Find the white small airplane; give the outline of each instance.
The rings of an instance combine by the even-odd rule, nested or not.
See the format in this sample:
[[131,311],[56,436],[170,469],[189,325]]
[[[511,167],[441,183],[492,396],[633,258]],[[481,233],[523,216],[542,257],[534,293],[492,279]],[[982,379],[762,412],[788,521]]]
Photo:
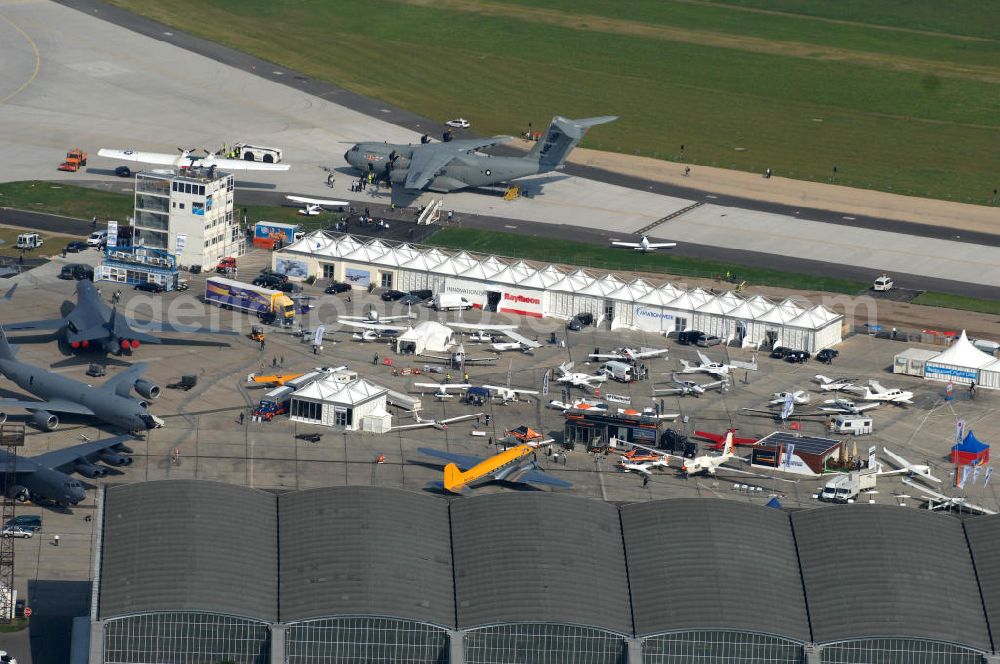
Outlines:
[[454,366],[461,366],[467,364],[475,364],[482,363],[486,364],[495,363],[499,358],[499,356],[491,356],[471,357],[465,352],[464,345],[460,344],[451,354],[446,356],[429,353],[425,353],[421,354],[422,357],[429,358],[448,363]]
[[373,341],[388,337],[392,337],[397,336],[411,328],[408,326],[400,326],[384,324],[369,323],[347,320],[341,320],[338,322],[342,325],[360,330],[360,331],[353,334],[352,338],[357,341]]
[[698,397],[709,389],[718,388],[721,392],[728,388],[729,384],[728,378],[706,383],[698,383],[694,381],[684,380],[678,378],[676,372],[671,373],[672,381],[678,386],[674,388],[654,388],[654,393],[658,395],[663,394],[678,394],[682,396],[691,395]]
[[640,242],[611,241],[611,245],[620,247],[631,248],[637,251],[648,252],[663,248],[673,248],[677,246],[677,243],[651,243],[646,235],[642,235]]
[[[494,351],[520,350],[526,352],[539,348],[542,344],[536,341],[531,340],[517,332],[517,325],[495,324],[475,324],[456,322],[458,323],[448,323],[447,326],[466,332],[471,332],[473,340],[483,342],[488,338]],[[496,332],[509,338],[511,342],[496,342],[493,338],[492,332]]]
[[467,390],[473,386],[471,384],[461,383],[449,383],[417,382],[412,385],[416,388],[429,388],[435,390],[434,395],[439,401],[452,398],[456,395],[448,390],[453,390],[460,392]]
[[781,392],[773,393],[772,400],[768,402],[771,405],[784,404],[790,394],[794,404],[799,405],[803,405],[808,404],[811,400],[811,394],[803,390],[797,390],[790,393],[786,392]]
[[654,460],[640,461],[634,461],[628,456],[621,456],[617,466],[624,472],[636,472],[647,475],[652,475],[652,469],[658,468],[665,469],[671,468],[670,461],[670,455],[659,454]]
[[475,413],[448,418],[439,420],[435,419],[426,420],[419,417],[419,414],[414,415],[417,423],[392,427],[390,431],[408,430],[433,427],[439,430],[446,430],[449,424],[475,419],[480,417],[485,413]]
[[559,400],[552,400],[546,405],[550,408],[565,411],[575,409],[591,409],[603,411],[608,411],[608,403],[598,402],[582,398],[576,400],[571,403],[566,403]]
[[588,388],[596,388],[596,384],[604,383],[609,377],[604,374],[592,374],[572,372],[574,362],[567,362],[560,365],[558,369],[561,374],[555,381],[562,383],[567,383],[575,387]]
[[939,483],[943,480],[932,475],[931,471],[929,466],[924,464],[913,464],[900,456],[883,447],[883,453],[896,465],[900,467],[895,470],[885,471],[879,470],[877,475],[884,475],[905,474],[908,476],[914,476]]
[[362,316],[339,316],[339,321],[350,321],[370,324],[389,323],[398,320],[411,320],[416,318],[417,316],[411,312],[405,315],[391,316],[381,316],[375,309],[371,309]]
[[820,374],[816,374],[813,379],[819,384],[819,389],[826,391],[830,391],[847,390],[854,387],[854,378],[843,378],[835,379]]
[[185,150],[178,147],[179,155],[167,153],[143,152],[142,151],[101,148],[98,152],[98,156],[124,161],[161,165],[166,165],[181,168],[189,168],[202,167],[229,170],[287,171],[291,167],[287,164],[280,164],[232,159],[220,158],[203,149],[204,157],[194,154],[196,149]]
[[873,379],[869,381],[869,385],[864,387],[856,386],[849,389],[860,395],[863,401],[876,402],[886,402],[902,404],[912,404],[913,394],[914,393],[897,388],[886,388],[879,383],[879,381]]
[[635,349],[627,347],[621,347],[609,353],[593,353],[588,356],[593,359],[600,359],[621,360],[633,362],[643,359],[664,355],[668,353],[668,349]]
[[819,410],[832,413],[853,414],[860,414],[866,411],[880,406],[880,402],[871,402],[858,404],[848,399],[839,398],[835,399],[824,400],[823,404],[830,404],[827,406],[820,406]]
[[467,339],[471,342],[476,343],[494,343],[494,336],[484,331],[475,331],[467,335]]
[[968,502],[965,498],[957,497],[949,497],[931,490],[907,479],[903,477],[902,482],[903,482],[918,489],[924,493],[923,497],[928,503],[928,509],[951,509],[964,510],[985,515],[994,515],[998,512]]
[[693,373],[707,373],[722,379],[727,376],[731,369],[735,368],[735,365],[730,365],[711,361],[710,358],[700,351],[697,354],[699,358],[700,364],[694,364],[682,359],[679,360],[682,367],[680,373],[688,374]]
[[506,386],[486,385],[481,386],[494,392],[494,397],[500,399],[505,404],[511,401],[518,401],[519,395],[536,395],[540,393],[536,390],[518,388],[514,388]]
[[331,207],[345,207],[351,204],[346,201],[337,201],[333,200],[317,199],[291,195],[287,195],[286,199],[303,205],[304,207],[297,212],[301,215],[310,216],[315,216],[325,212],[324,206]]

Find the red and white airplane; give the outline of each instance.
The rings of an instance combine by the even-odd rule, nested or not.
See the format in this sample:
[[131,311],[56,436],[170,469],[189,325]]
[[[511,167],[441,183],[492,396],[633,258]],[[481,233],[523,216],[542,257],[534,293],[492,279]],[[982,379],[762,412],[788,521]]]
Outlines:
[[721,454],[717,456],[705,455],[690,459],[666,453],[633,443],[633,447],[657,457],[655,461],[648,461],[638,462],[623,455],[618,465],[625,472],[632,471],[650,475],[653,468],[678,468],[688,477],[695,474],[703,473],[714,476],[718,468],[735,456],[734,430],[730,430],[726,435]]
[[736,428],[729,428],[724,435],[698,430],[694,431],[694,436],[710,441],[714,443],[713,449],[719,450],[723,448],[727,437],[731,434],[733,435],[733,443],[737,446],[754,446],[759,442],[760,438],[742,437],[735,437]]

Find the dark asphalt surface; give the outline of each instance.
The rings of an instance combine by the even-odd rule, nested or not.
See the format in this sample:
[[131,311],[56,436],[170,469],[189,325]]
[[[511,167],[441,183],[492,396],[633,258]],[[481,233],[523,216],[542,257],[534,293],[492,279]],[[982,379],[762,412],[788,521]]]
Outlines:
[[[64,5],[152,38],[167,42],[225,64],[357,111],[415,131],[437,135],[443,127],[440,122],[303,75],[262,59],[201,38],[95,0],[54,0]],[[793,216],[829,223],[988,246],[1000,246],[1000,235],[963,232],[959,235],[947,228],[858,215],[848,221],[842,212],[790,206],[646,180],[591,167],[567,165],[566,173],[625,187],[720,205]],[[724,249],[711,246],[686,244],[672,251],[685,256],[744,264],[766,265],[778,270],[868,281],[873,277],[871,269],[772,254]],[[463,215],[463,226],[496,230],[515,225],[518,231],[553,238],[604,243],[609,234],[582,228],[468,215]],[[904,288],[934,291],[1000,300],[1000,288],[925,277],[921,275],[893,273],[897,285]],[[247,189],[240,189],[243,204],[278,204],[284,196],[282,192]],[[358,140],[375,140],[379,137],[358,137]]]

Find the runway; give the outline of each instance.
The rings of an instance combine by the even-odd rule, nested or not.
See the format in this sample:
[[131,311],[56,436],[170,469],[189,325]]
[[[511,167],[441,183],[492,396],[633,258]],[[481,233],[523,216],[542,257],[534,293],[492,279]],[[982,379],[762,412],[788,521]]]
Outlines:
[[[0,180],[46,179],[79,180],[82,174],[62,174],[54,169],[67,149],[79,144],[94,155],[100,146],[169,151],[178,146],[215,148],[241,140],[282,147],[293,170],[283,174],[254,173],[252,181],[240,180],[238,201],[250,202],[250,192],[284,192],[358,200],[348,189],[350,179],[341,155],[349,145],[364,138],[416,143],[421,133],[440,130],[439,124],[183,33],[91,0],[73,3],[73,8],[44,0],[0,1],[0,55],[6,64],[0,85],[0,120],[9,130],[8,158],[0,166]],[[526,179],[533,197],[508,202],[499,197],[467,192],[446,195],[445,207],[463,213],[626,237],[646,227],[653,237],[681,241],[678,252],[693,255],[708,247],[734,261],[763,260],[776,269],[801,270],[804,261],[825,274],[832,265],[856,272],[867,280],[881,271],[891,271],[900,283],[914,288],[958,284],[947,291],[971,295],[965,281],[982,294],[1000,286],[1000,270],[983,268],[1000,264],[1000,237],[987,234],[955,236],[952,230],[874,219],[845,220],[841,214],[731,198],[571,165],[563,172]],[[86,174],[106,178],[117,163],[92,156]],[[707,203],[660,226],[655,222],[696,202]],[[327,189],[321,165],[339,169],[334,190]],[[379,199],[360,199],[363,206]]]

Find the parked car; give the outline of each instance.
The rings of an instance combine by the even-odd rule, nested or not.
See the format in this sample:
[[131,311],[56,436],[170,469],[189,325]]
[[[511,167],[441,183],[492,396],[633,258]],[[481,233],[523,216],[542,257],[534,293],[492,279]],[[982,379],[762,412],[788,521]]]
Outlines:
[[399,300],[407,294],[406,292],[397,290],[385,290],[381,295],[381,299],[384,301],[394,301]]
[[187,280],[183,279],[178,279],[177,284],[174,290],[181,291],[185,291],[190,289],[190,284]]
[[61,279],[81,281],[86,279],[93,280],[94,276],[94,269],[90,265],[75,263],[63,265],[58,276]]
[[430,300],[433,296],[433,291],[429,289],[418,289],[414,290],[411,290],[407,293],[419,297],[423,301]]
[[809,360],[811,355],[809,352],[801,350],[791,350],[784,357],[785,361],[792,363],[803,363]]
[[423,298],[418,295],[410,293],[405,295],[397,301],[402,305],[418,305],[426,301],[427,298]]
[[697,343],[697,341],[703,334],[703,332],[696,330],[688,330],[678,333],[677,342],[683,345],[691,345]]
[[463,118],[457,118],[445,122],[445,125],[449,126],[449,127],[465,129],[470,127],[470,122]]
[[6,526],[0,529],[0,534],[4,537],[25,538],[29,538],[33,536],[33,530],[19,526]]
[[68,253],[78,253],[86,250],[90,247],[86,242],[82,241],[71,241],[66,245],[65,250]]
[[784,359],[793,349],[787,347],[781,346],[775,346],[770,353],[770,357],[777,359]]
[[572,318],[567,325],[567,329],[574,331],[579,331],[588,326],[593,325],[594,321],[593,313],[588,312],[581,312]]
[[329,294],[338,294],[344,292],[348,292],[352,290],[352,288],[349,284],[338,282],[332,282],[324,289],[324,293]]
[[146,281],[148,282],[142,282],[135,285],[135,290],[148,292],[155,293],[161,293],[165,291],[165,289],[163,285],[153,282]]
[[14,526],[28,529],[34,532],[41,529],[42,525],[42,516],[25,514],[16,516],[6,522],[5,527],[9,527]]
[[87,245],[93,247],[100,247],[107,243],[108,231],[106,230],[99,230],[91,233],[86,242]]
[[815,359],[820,362],[827,363],[831,362],[835,358],[839,356],[839,350],[827,348],[820,351],[816,354]]
[[282,286],[285,282],[275,275],[263,274],[255,278],[252,282],[253,285],[265,288],[280,290]]
[[697,345],[703,347],[708,347],[720,344],[722,340],[719,336],[702,334],[698,338],[696,342]]
[[120,166],[115,168],[114,173],[116,176],[124,178],[130,177],[132,174],[131,169],[127,166]]

